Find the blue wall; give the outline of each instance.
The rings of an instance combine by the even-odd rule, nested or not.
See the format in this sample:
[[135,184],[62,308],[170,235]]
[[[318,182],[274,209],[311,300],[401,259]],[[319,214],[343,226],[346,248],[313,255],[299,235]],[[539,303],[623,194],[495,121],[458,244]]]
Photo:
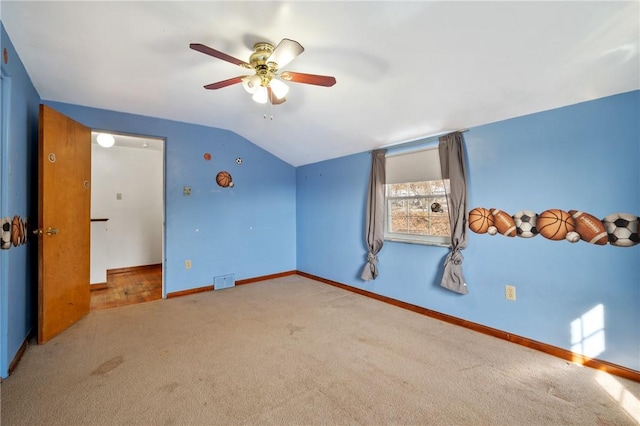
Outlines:
[[[529,239],[469,233],[469,247],[463,252],[465,277],[471,293],[461,296],[440,288],[441,265],[449,249],[392,242],[386,242],[379,256],[380,276],[374,281],[365,282],[358,279],[366,257],[364,234],[364,215],[371,154],[363,153],[300,167],[297,171],[297,246],[298,270],[566,349],[587,353],[594,357],[637,370],[640,366],[640,245],[628,248],[549,240],[539,236]],[[499,208],[513,214],[520,210],[544,211],[551,208],[583,210],[601,219],[609,214],[619,212],[640,214],[640,123],[640,91],[628,93],[473,128],[464,134],[469,162],[469,207]],[[517,302],[507,301],[503,295],[506,283],[517,287]],[[594,342],[597,350],[579,348]],[[575,325],[583,325],[582,332]]]
[[[595,307],[602,307],[604,343],[595,357],[640,371],[640,245],[629,248],[551,241],[539,236],[530,240],[469,233],[469,246],[464,252],[464,270],[471,294],[463,296],[439,288],[442,261],[449,251],[443,248],[387,242],[380,253],[380,275],[376,281],[364,282],[358,279],[365,260],[364,215],[371,154],[363,153],[304,166],[297,170],[232,132],[196,125],[53,102],[45,103],[93,129],[165,137],[166,292],[174,292],[212,284],[214,276],[234,273],[237,279],[256,277],[295,269],[570,350],[577,336],[570,326]],[[640,170],[640,92],[637,91],[474,128],[464,134],[469,160],[470,207],[496,207],[511,213],[526,209],[539,212],[551,208],[583,210],[599,218],[617,212],[640,214]],[[38,104],[40,99],[2,26],[2,47],[8,49],[10,61],[1,68],[10,81],[8,145],[3,156],[1,217],[19,215],[36,221]],[[35,243],[0,251],[0,377],[6,377],[9,364],[34,324],[36,276]],[[223,189],[215,185],[215,174],[222,169],[232,173],[235,187]],[[504,284],[516,285],[518,300],[512,303],[504,299]],[[182,196],[183,186],[191,186],[192,196]],[[186,259],[194,261],[191,271],[183,268]],[[214,156],[210,162],[202,160],[206,151]],[[235,157],[243,157],[243,165],[236,165]]]
[[[214,128],[142,116],[45,101],[47,105],[91,128],[133,134],[147,135],[165,138],[165,293],[212,285],[214,276],[234,274],[237,280],[296,270],[295,231],[295,168],[232,132]],[[215,179],[218,172],[224,170],[231,172],[234,184],[233,188],[223,188],[217,185]],[[190,196],[183,196],[184,186],[189,186],[192,192]],[[192,269],[185,270],[185,260],[192,260]],[[213,158],[206,162],[202,155],[208,151]],[[234,160],[240,156],[244,161],[239,166]]]
[[[3,88],[1,96],[6,100],[1,113],[6,116],[8,125],[2,127],[2,141],[4,145],[1,155],[2,166],[0,170],[1,190],[0,217],[11,217],[18,215],[37,224],[37,161],[38,115],[39,97],[3,26],[1,26],[1,35],[0,52],[6,48],[8,53],[8,60],[6,65],[2,59]],[[37,263],[35,257],[35,244],[30,242],[24,245],[13,246],[8,250],[0,250],[0,377],[6,377],[10,363],[34,325],[36,312],[34,304],[37,292]]]
[[[296,269],[295,200],[295,168],[234,133],[215,128],[54,102],[43,102],[91,128],[123,133],[155,136],[165,138],[165,293],[212,285],[215,276],[233,274],[237,280],[268,275]],[[2,26],[2,48],[8,48],[9,64],[2,63],[3,82],[10,82],[9,105],[2,113],[8,113],[8,147],[3,151],[2,186],[1,216],[28,217],[37,224],[37,172],[38,106],[41,100],[12,45],[6,32]],[[37,321],[37,248],[34,240],[28,244],[0,251],[0,377],[7,377],[9,365]],[[216,173],[223,170],[230,171],[235,187],[222,189],[215,182]],[[193,193],[189,197],[183,195],[183,186],[190,186]],[[192,261],[192,269],[186,271],[184,263],[188,259]],[[204,152],[212,153],[212,161],[204,161]],[[236,157],[244,159],[241,165],[236,164]]]

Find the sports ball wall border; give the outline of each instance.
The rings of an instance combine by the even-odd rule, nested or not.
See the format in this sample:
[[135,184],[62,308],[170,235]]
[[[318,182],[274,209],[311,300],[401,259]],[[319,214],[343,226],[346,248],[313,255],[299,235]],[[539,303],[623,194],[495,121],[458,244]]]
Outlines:
[[15,247],[26,244],[28,241],[28,219],[23,219],[17,215],[12,217],[5,217],[1,219],[1,235],[0,248],[4,250],[9,250],[12,246]]
[[499,234],[509,237],[531,238],[540,235],[547,239],[554,241],[564,240],[574,243],[581,241],[598,245],[610,245],[618,247],[631,247],[640,243],[639,228],[640,219],[637,215],[626,213],[614,213],[600,219],[586,212],[575,210],[548,209],[539,214],[529,210],[521,210],[512,215],[500,209],[478,207],[471,210],[468,215],[468,225],[470,230],[476,233],[494,235]]

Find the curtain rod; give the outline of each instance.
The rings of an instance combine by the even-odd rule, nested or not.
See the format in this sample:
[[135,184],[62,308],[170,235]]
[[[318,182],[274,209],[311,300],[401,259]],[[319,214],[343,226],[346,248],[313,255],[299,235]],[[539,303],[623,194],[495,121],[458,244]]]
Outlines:
[[403,148],[424,144],[438,140],[440,137],[445,135],[458,132],[463,133],[469,131],[469,129],[463,129],[459,130],[449,131],[434,135],[419,138],[408,141],[395,144],[391,144],[380,147],[380,149],[386,148],[390,149]]

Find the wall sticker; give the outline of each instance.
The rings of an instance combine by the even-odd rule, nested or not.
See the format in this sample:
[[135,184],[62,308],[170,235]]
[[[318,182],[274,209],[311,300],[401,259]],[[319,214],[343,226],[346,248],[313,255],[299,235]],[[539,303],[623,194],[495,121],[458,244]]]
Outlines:
[[222,171],[217,174],[216,179],[217,184],[222,187],[233,187],[234,185],[232,178],[229,172],[225,171]]
[[640,219],[637,215],[625,213],[612,213],[601,220],[588,213],[576,210],[548,209],[539,214],[529,210],[522,210],[512,215],[500,209],[478,207],[471,210],[468,215],[468,225],[470,230],[479,234],[487,233],[491,235],[501,234],[508,237],[515,237],[530,238],[540,235],[547,239],[554,241],[566,240],[574,244],[581,240],[588,243],[599,245],[608,244],[619,247],[630,247],[640,243],[640,237],[638,231],[638,226]]
[[9,217],[5,217],[1,219],[1,231],[0,248],[5,250],[25,244],[28,242],[28,223],[27,219],[23,219],[16,214],[13,218]]

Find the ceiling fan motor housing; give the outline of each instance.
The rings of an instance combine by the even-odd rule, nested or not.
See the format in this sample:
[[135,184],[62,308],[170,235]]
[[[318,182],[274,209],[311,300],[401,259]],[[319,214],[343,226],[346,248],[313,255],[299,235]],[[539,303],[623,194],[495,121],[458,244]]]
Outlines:
[[254,53],[252,53],[249,59],[250,65],[255,70],[257,75],[260,77],[262,86],[267,87],[272,79],[273,79],[278,68],[278,64],[274,62],[267,62],[274,50],[274,46],[268,43],[256,43],[254,46]]

